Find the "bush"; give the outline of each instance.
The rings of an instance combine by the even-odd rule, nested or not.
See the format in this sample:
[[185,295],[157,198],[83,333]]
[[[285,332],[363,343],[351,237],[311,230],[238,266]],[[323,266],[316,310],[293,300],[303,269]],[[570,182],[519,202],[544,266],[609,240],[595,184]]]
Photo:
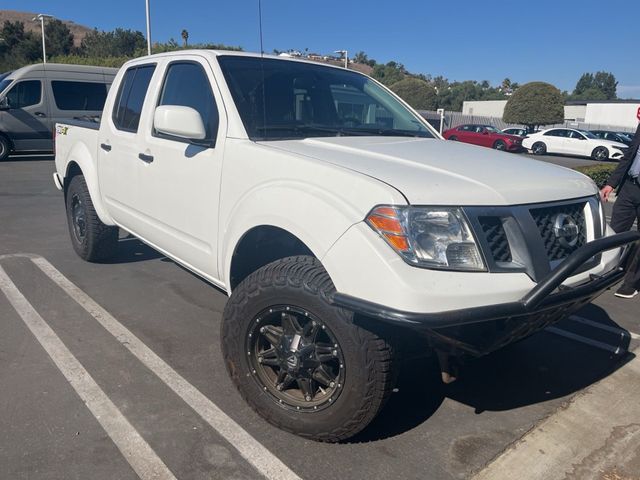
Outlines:
[[562,93],[555,86],[542,82],[532,82],[524,85],[517,89],[509,99],[505,107],[503,115],[503,119],[506,123],[519,124],[525,125],[531,129],[536,126],[556,124],[564,121],[564,99]]
[[588,176],[594,181],[599,188],[604,186],[608,178],[618,165],[615,164],[600,164],[598,165],[582,167],[577,167],[574,169]]

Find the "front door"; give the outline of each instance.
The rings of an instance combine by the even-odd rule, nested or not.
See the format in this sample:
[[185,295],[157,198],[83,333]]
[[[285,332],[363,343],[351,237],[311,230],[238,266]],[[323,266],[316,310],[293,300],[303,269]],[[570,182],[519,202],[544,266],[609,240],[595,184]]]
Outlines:
[[9,109],[0,111],[0,129],[8,135],[13,144],[16,151],[36,150],[45,151],[52,151],[52,127],[47,106],[47,98],[42,80],[24,80],[16,82],[5,95]]
[[166,65],[162,83],[155,93],[154,106],[173,105],[191,107],[200,114],[207,133],[207,139],[196,141],[169,136],[156,131],[152,125],[145,129],[143,143],[145,147],[140,156],[138,177],[140,196],[138,202],[139,210],[145,221],[141,235],[156,246],[171,254],[190,267],[211,279],[219,278],[217,260],[218,210],[226,125],[224,109],[218,107],[222,102],[210,65],[201,56],[184,56]]

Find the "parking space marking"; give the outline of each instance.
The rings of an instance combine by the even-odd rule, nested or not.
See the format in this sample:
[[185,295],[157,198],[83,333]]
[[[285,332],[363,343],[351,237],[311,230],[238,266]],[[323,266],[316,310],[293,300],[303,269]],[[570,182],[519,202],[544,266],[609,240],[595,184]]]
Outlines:
[[268,480],[301,480],[293,471],[209,399],[170,366],[129,330],[83,291],[69,280],[49,262],[44,258],[36,255],[20,254],[15,256],[28,257],[46,275],[92,316],[143,364],[158,377],[236,449],[243,458]]
[[174,475],[141,436],[99,386],[87,371],[19,290],[0,265],[0,288],[10,303],[67,380],[140,478],[144,480],[176,480]]
[[589,326],[607,331],[621,336],[622,337],[629,337],[633,339],[640,339],[640,335],[638,334],[619,327],[615,327],[607,325],[576,315],[572,315],[569,319],[576,322],[584,324]]
[[626,352],[627,350],[620,347],[596,340],[580,335],[555,327],[547,327],[545,331],[582,343],[610,352],[616,355]]

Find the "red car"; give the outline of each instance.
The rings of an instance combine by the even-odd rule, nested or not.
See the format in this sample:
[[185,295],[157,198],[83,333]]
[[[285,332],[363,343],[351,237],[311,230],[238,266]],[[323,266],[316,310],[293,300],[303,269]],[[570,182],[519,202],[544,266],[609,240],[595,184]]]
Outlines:
[[505,151],[519,151],[523,150],[521,137],[514,135],[505,134],[493,126],[484,125],[466,124],[447,130],[443,134],[444,138],[448,140],[457,141],[483,146]]

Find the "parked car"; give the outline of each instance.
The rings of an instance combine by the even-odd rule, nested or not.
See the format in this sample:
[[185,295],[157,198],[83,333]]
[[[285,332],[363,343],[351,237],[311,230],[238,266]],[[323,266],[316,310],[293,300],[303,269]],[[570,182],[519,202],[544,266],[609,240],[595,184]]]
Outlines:
[[588,131],[565,128],[552,128],[533,134],[528,135],[522,142],[523,147],[530,149],[534,155],[541,155],[547,153],[554,153],[578,156],[590,157],[597,161],[614,160],[619,160],[624,154],[627,148],[625,144],[608,140],[601,139],[597,137],[592,133]]
[[527,130],[526,128],[518,127],[510,127],[502,130],[503,133],[511,135],[515,135],[523,138],[530,134],[535,133],[539,130],[531,131]]
[[46,63],[28,66],[0,75],[0,161],[5,159],[10,153],[30,151],[51,152],[53,148],[53,128],[56,123],[82,116],[96,116],[101,114],[108,88],[117,72],[115,68]]
[[518,136],[506,134],[492,126],[486,125],[466,124],[444,131],[443,135],[445,139],[453,141],[458,141],[487,147],[505,151],[522,151],[522,138]]
[[220,358],[233,381],[246,401],[267,420],[286,430],[315,440],[338,441],[353,436],[373,420],[393,391],[402,351],[436,354],[445,382],[453,381],[460,358],[486,354],[521,339],[575,312],[624,277],[628,257],[620,248],[640,239],[638,231],[616,234],[607,227],[596,186],[589,178],[572,170],[440,139],[436,131],[414,110],[385,87],[359,72],[312,62],[246,53],[186,50],[133,59],[122,67],[106,100],[101,121],[57,124],[54,184],[63,192],[72,247],[86,261],[101,261],[118,254],[118,227],[126,230],[230,295],[222,316]]
[[624,144],[630,146],[633,140],[634,133],[622,132],[611,131],[599,130],[590,130],[594,135],[599,138],[615,142]]

